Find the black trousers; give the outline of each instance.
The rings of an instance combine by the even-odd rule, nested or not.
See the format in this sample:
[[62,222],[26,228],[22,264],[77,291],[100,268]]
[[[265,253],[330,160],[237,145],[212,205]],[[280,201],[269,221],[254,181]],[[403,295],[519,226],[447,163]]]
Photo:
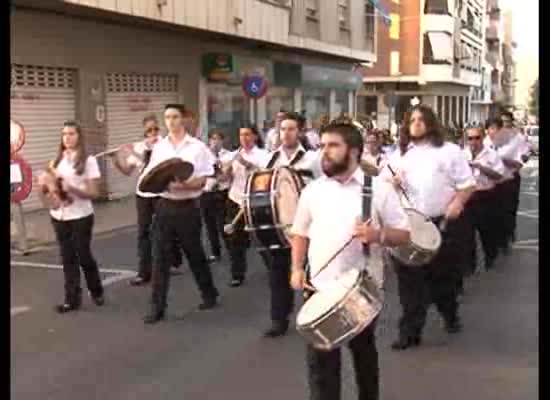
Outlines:
[[[158,198],[154,198],[142,197],[136,194],[136,205],[138,230],[137,241],[139,265],[138,276],[147,281],[151,279],[154,254],[156,254],[154,247],[156,244],[154,237],[155,234],[153,225],[154,221],[154,216]],[[171,253],[172,257],[171,266],[179,266],[182,262],[182,255],[176,241],[174,241]]]
[[221,257],[221,238],[223,238],[224,216],[224,210],[228,193],[228,190],[222,191],[204,192],[200,199],[202,215],[204,220],[209,241],[211,248],[212,255],[216,257]]
[[[245,279],[247,268],[247,263],[246,254],[247,250],[250,246],[250,238],[248,233],[244,229],[244,218],[241,218],[235,226],[234,232],[228,235],[224,234],[227,248],[229,252],[231,268],[231,274],[233,279]],[[228,198],[226,202],[224,217],[225,223],[231,223],[233,219],[240,210],[240,206]]]
[[499,236],[499,249],[506,249],[513,238],[516,227],[516,216],[519,203],[520,184],[521,182],[519,175],[511,179],[503,182],[497,185],[496,190],[499,200],[497,203],[500,223],[498,224],[500,233]]
[[277,249],[269,251],[261,250],[260,254],[268,270],[269,275],[270,295],[270,312],[272,321],[287,322],[294,306],[294,292],[290,285],[290,280],[291,258],[290,249]]
[[[393,257],[391,258],[396,270],[398,281],[398,292],[402,311],[402,315],[399,322],[399,334],[401,338],[416,338],[421,336],[426,319],[427,311],[430,304],[435,303],[438,311],[448,325],[457,322],[459,305],[456,299],[462,284],[464,265],[471,261],[469,245],[465,244],[464,237],[470,226],[465,218],[461,215],[457,220],[451,221],[447,224],[447,228],[442,234],[442,244],[439,252],[429,264],[419,267],[410,267],[403,264]],[[437,225],[441,219],[439,218],[434,221]]]
[[[492,190],[478,191],[474,193],[468,202],[466,211],[470,216],[473,226],[479,233],[487,265],[491,265],[498,255],[499,235],[498,227],[499,225],[499,215],[496,206],[500,200],[496,197],[497,193],[493,188]],[[475,259],[475,250],[474,257]]]
[[[352,355],[359,400],[379,400],[379,377],[378,354],[375,341],[375,330],[376,322],[374,322],[348,343]],[[310,396],[310,400],[341,400],[341,352],[340,348],[327,352],[318,350],[308,344],[307,350],[307,360]]]
[[86,217],[78,219],[66,221],[59,221],[52,218],[52,223],[60,249],[60,253],[62,261],[65,283],[65,302],[72,305],[79,305],[81,302],[82,292],[80,284],[80,267],[82,267],[87,286],[92,296],[98,297],[103,295],[103,288],[100,277],[98,265],[93,256],[91,250],[91,239],[94,220],[94,215],[92,214]]
[[158,234],[158,264],[153,267],[153,285],[152,303],[156,310],[164,310],[167,305],[167,296],[169,288],[170,274],[170,268],[172,260],[171,254],[174,240],[178,243],[187,258],[194,278],[204,300],[216,299],[218,292],[214,285],[211,272],[201,242],[201,218],[199,205],[197,200],[182,200],[176,201],[164,199],[159,199],[155,223],[155,229]]

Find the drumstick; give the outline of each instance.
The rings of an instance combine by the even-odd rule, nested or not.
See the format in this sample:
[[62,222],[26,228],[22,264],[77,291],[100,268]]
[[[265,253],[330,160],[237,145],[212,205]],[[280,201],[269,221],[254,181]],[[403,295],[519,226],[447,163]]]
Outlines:
[[352,236],[327,260],[315,274],[309,279],[311,280],[313,279],[317,276],[343,251],[350,245],[355,238],[355,236]]
[[[401,191],[408,203],[410,204],[410,201],[406,192],[402,185],[399,182],[398,187]],[[397,176],[395,172],[392,168],[390,164],[388,162],[388,168],[394,177],[396,177]]]
[[243,217],[244,213],[244,209],[242,207],[237,214],[235,216],[231,222],[231,223],[225,225],[224,228],[224,233],[230,235],[228,234],[232,234],[234,230],[234,228],[238,221]]

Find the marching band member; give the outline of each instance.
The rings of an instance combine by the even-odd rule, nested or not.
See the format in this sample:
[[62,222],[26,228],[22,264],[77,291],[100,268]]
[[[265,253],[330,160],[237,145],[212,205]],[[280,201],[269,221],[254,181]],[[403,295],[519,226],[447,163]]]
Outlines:
[[[292,311],[294,294],[289,281],[291,260],[289,247],[269,250],[261,250],[260,254],[268,269],[271,299],[271,314],[272,326],[265,332],[264,337],[277,337],[286,334],[289,326],[289,316]],[[268,168],[291,167],[297,171],[306,184],[317,177],[322,173],[317,152],[308,151],[300,144],[299,137],[300,132],[299,127],[301,117],[295,113],[287,113],[281,118],[280,138],[281,146],[270,155],[270,159],[266,166]]]
[[[392,257],[397,274],[400,303],[402,307],[402,314],[399,325],[399,339],[392,344],[393,349],[400,350],[419,345],[429,305],[434,302],[445,321],[446,329],[450,334],[462,330],[459,318],[457,297],[462,284],[462,273],[471,253],[462,237],[470,235],[471,226],[463,215],[464,207],[474,189],[475,181],[465,156],[457,145],[444,141],[440,126],[432,109],[422,104],[414,107],[405,117],[404,126],[400,134],[400,148],[390,156],[389,164],[397,173],[394,183],[403,186],[414,208],[428,217],[442,230],[442,244],[439,252],[429,264],[412,268]],[[383,171],[386,177],[392,176],[388,167]],[[446,222],[446,229],[442,228]]]
[[277,149],[280,145],[280,126],[282,119],[286,112],[286,111],[282,109],[275,115],[275,126],[269,130],[266,135],[265,142],[265,147],[268,152]]
[[[250,172],[256,168],[262,168],[267,162],[268,156],[268,152],[262,149],[257,146],[260,140],[258,130],[254,125],[248,124],[243,124],[239,130],[239,134],[240,148],[236,151],[234,159],[223,173],[232,179],[232,183],[229,190],[228,199],[225,210],[225,221],[228,223],[233,220],[243,206],[245,191],[246,180]],[[244,231],[244,225],[243,218],[235,224],[234,232],[225,235],[230,257],[231,271],[232,278],[230,282],[230,287],[238,287],[242,285],[245,280],[247,267],[246,252],[250,244],[250,239],[248,233]]]
[[383,152],[378,134],[374,131],[370,131],[365,134],[365,146],[362,157],[362,162],[365,162],[375,167],[380,171],[381,171],[387,162],[387,158],[384,152]]
[[170,277],[169,273],[173,240],[177,240],[187,258],[196,283],[200,290],[203,302],[199,306],[200,310],[210,309],[216,305],[219,294],[213,282],[212,275],[201,242],[201,216],[198,201],[202,193],[207,177],[214,173],[208,147],[188,132],[189,114],[182,104],[169,104],[165,107],[164,118],[169,134],[157,143],[153,149],[150,162],[145,173],[167,159],[178,157],[193,164],[194,168],[193,175],[184,182],[175,180],[170,183],[166,191],[160,194],[155,217],[158,236],[158,262],[153,271],[153,281],[152,306],[150,312],[145,318],[145,323],[155,323],[164,318]]
[[[144,117],[142,124],[144,131],[144,141],[134,145],[130,145],[133,153],[135,146],[143,158],[140,160],[136,158],[136,162],[121,163],[116,153],[112,153],[113,162],[116,168],[122,173],[129,176],[137,169],[139,168],[141,172],[138,178],[136,188],[136,206],[138,231],[137,240],[139,267],[137,277],[130,281],[131,286],[140,286],[146,284],[151,280],[153,260],[153,217],[156,204],[159,195],[151,193],[145,193],[139,190],[139,185],[144,175],[143,173],[149,162],[154,144],[161,138],[160,130],[156,116],[152,114]],[[173,262],[171,263],[174,272],[178,270],[182,258],[177,243],[174,243],[173,252]]]
[[[56,157],[50,166],[50,170],[57,179],[61,179],[62,190],[70,200],[64,200],[52,190],[44,197],[45,202],[50,206],[50,214],[52,223],[60,249],[65,282],[65,302],[55,307],[58,313],[65,313],[80,308],[82,300],[82,292],[80,284],[80,268],[81,266],[93,302],[98,306],[102,306],[104,302],[104,289],[100,278],[99,269],[91,250],[91,241],[94,222],[94,212],[91,200],[98,197],[100,173],[96,158],[86,154],[84,139],[80,126],[75,121],[66,121],[63,126],[60,146]],[[41,177],[38,182],[42,186],[44,182]]]
[[495,195],[495,190],[496,182],[500,180],[505,169],[502,161],[495,150],[490,147],[483,144],[484,134],[484,129],[477,127],[471,127],[466,130],[468,144],[464,150],[467,159],[473,171],[474,178],[476,179],[476,189],[472,196],[467,203],[467,209],[471,215],[472,224],[479,232],[485,256],[486,264],[486,268],[490,269],[493,265],[498,253],[498,215],[495,211],[496,206],[500,200]]
[[208,135],[209,149],[213,157],[214,175],[207,178],[206,184],[201,199],[201,208],[212,253],[212,255],[207,259],[211,262],[219,261],[221,257],[221,244],[219,239],[223,237],[224,215],[224,210],[230,185],[230,181],[224,178],[221,172],[221,163],[231,156],[231,152],[223,147],[224,136],[222,131],[218,129],[212,129]]
[[502,179],[498,182],[496,190],[499,201],[497,204],[500,213],[499,248],[508,254],[510,244],[514,236],[516,221],[517,205],[519,201],[519,187],[520,183],[519,172],[522,166],[521,155],[522,146],[517,135],[512,134],[510,130],[503,129],[503,124],[500,118],[488,119],[486,126],[488,134],[483,143],[495,149],[502,161],[505,167]]
[[[292,263],[291,284],[294,289],[303,289],[306,285],[306,274],[304,269],[306,254],[313,275],[334,252],[335,240],[342,243],[352,235],[361,240],[353,242],[310,282],[320,292],[336,285],[340,276],[351,269],[367,269],[378,286],[382,287],[383,275],[382,262],[371,262],[366,258],[361,242],[371,245],[390,246],[406,244],[410,240],[408,219],[401,207],[397,195],[389,183],[380,181],[373,185],[373,196],[371,206],[373,223],[364,223],[357,220],[362,216],[363,200],[362,191],[367,180],[359,164],[363,148],[363,140],[357,128],[350,124],[332,123],[323,128],[321,136],[322,169],[325,175],[310,183],[302,192],[292,230]],[[374,400],[379,398],[379,379],[378,356],[375,341],[375,321],[349,342],[360,400]],[[310,400],[339,400],[341,396],[341,351],[337,349],[327,352],[318,350],[308,345],[307,354]]]

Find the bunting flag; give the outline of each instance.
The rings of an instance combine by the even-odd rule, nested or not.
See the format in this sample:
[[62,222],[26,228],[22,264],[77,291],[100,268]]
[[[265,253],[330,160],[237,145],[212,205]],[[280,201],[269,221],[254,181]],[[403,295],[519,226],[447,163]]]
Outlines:
[[391,18],[388,12],[382,5],[379,0],[369,0],[370,2],[376,9],[380,13],[383,20],[386,25],[391,25]]

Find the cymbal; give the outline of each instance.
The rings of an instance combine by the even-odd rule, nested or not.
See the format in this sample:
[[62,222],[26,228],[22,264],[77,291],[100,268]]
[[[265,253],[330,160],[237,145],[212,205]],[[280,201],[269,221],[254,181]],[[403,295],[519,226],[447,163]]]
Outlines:
[[144,176],[139,185],[139,190],[146,193],[153,193],[158,194],[164,192],[167,188],[170,182],[176,179],[184,181],[190,178],[194,171],[194,167],[191,163],[184,161],[179,158],[171,158],[160,163],[153,168]]

